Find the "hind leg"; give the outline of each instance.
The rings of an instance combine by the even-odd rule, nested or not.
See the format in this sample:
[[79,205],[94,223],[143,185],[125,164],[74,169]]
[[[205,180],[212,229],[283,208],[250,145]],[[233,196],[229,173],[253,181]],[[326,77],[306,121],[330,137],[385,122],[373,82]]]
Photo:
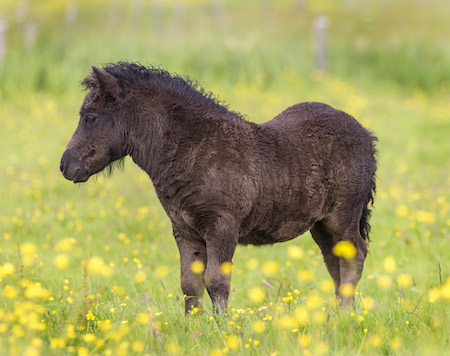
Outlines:
[[327,268],[333,280],[335,286],[335,290],[339,292],[340,284],[339,258],[332,253],[332,248],[334,245],[333,240],[333,236],[327,231],[325,227],[321,221],[318,221],[313,227],[310,231],[313,238],[321,250]]
[[353,299],[353,291],[361,277],[367,252],[367,248],[366,243],[360,233],[360,229],[359,225],[362,212],[362,207],[351,211],[350,209],[340,212],[332,214],[325,222],[326,228],[332,235],[335,242],[344,241],[350,241],[356,248],[356,253],[354,257],[350,259],[342,257],[338,257],[340,285],[336,292],[343,305],[349,304]]

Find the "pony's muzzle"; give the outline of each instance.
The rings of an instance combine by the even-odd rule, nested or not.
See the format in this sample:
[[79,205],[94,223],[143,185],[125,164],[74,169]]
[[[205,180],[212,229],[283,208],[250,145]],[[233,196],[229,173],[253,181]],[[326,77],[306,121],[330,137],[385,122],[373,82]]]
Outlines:
[[84,166],[84,163],[79,159],[80,155],[79,152],[73,149],[67,149],[63,154],[60,163],[60,169],[64,177],[69,180],[75,183],[80,182],[85,182],[90,177]]

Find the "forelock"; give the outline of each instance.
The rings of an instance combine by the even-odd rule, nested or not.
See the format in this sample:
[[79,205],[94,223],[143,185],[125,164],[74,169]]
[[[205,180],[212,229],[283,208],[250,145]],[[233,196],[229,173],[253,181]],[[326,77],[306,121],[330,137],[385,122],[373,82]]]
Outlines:
[[90,90],[95,88],[98,86],[98,82],[93,78],[91,74],[90,74],[79,83],[84,87],[85,91]]

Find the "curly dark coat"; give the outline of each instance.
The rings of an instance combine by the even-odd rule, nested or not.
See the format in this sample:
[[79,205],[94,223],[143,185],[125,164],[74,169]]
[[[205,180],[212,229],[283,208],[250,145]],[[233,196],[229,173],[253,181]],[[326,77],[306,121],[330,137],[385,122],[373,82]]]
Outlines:
[[[220,272],[222,263],[231,262],[237,244],[263,245],[291,240],[309,230],[322,251],[326,265],[335,284],[336,293],[345,304],[352,298],[340,294],[341,286],[348,283],[356,285],[360,278],[367,252],[369,204],[374,199],[376,163],[374,143],[376,139],[351,116],[324,104],[311,102],[294,105],[263,125],[249,122],[217,101],[191,80],[172,75],[163,70],[141,66],[135,63],[119,62],[100,69],[93,67],[90,75],[82,83],[89,90],[81,107],[79,124],[61,159],[61,170],[66,179],[81,183],[127,155],[150,176],[159,198],[173,225],[173,232],[181,255],[181,286],[186,298],[186,311],[197,305],[206,287],[215,307],[226,308],[230,287],[230,276]],[[340,240],[351,241],[358,249],[353,260],[335,256],[331,248]],[[195,274],[191,271],[191,263],[197,260],[202,261],[206,267],[203,273]]]

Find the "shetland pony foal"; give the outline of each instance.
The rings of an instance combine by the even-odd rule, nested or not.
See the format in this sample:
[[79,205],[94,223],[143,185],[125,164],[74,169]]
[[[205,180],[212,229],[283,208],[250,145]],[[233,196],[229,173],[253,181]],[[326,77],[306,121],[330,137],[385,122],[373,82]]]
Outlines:
[[[206,287],[215,309],[226,309],[230,286],[230,275],[221,274],[221,264],[231,261],[237,244],[263,245],[291,240],[309,230],[322,252],[326,266],[335,284],[336,293],[345,305],[353,298],[340,293],[342,285],[349,284],[356,286],[360,278],[367,252],[369,205],[374,200],[376,163],[374,143],[376,139],[351,116],[324,104],[311,102],[294,105],[270,121],[262,124],[248,122],[219,103],[195,83],[159,69],[144,67],[134,63],[120,62],[100,69],[93,67],[90,75],[81,83],[89,90],[81,107],[79,123],[63,154],[60,167],[64,177],[76,183],[88,181],[89,177],[128,155],[150,176],[158,196],[171,221],[181,258],[181,287],[186,296],[186,312],[199,303]],[[356,248],[356,255],[351,260],[335,256],[331,249],[338,241],[350,241]],[[199,274],[191,272],[191,264],[198,260],[204,264],[205,270]]]

